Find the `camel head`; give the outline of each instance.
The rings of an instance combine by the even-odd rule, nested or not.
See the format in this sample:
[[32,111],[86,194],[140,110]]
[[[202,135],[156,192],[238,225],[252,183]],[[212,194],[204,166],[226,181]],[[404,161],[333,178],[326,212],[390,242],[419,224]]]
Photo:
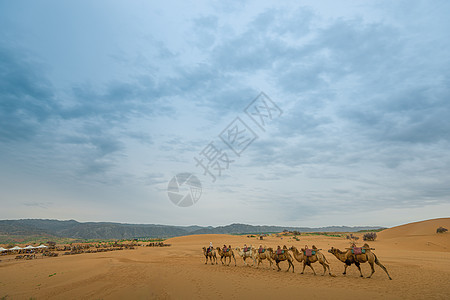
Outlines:
[[333,254],[337,253],[337,250],[339,250],[333,247],[330,247],[332,248],[328,250],[328,252]]
[[298,251],[296,247],[295,246],[291,246],[289,249],[289,250],[294,251]]
[[370,249],[370,246],[366,243],[362,246],[365,248]]

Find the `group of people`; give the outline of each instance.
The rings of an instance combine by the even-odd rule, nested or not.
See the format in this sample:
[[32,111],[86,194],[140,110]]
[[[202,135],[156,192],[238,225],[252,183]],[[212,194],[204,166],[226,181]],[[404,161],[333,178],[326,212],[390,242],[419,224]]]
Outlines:
[[[230,245],[227,247],[224,243],[222,250],[223,252],[227,252],[231,249],[231,245]],[[207,253],[208,253],[214,249],[213,244],[211,241],[210,244],[208,248],[207,249]]]

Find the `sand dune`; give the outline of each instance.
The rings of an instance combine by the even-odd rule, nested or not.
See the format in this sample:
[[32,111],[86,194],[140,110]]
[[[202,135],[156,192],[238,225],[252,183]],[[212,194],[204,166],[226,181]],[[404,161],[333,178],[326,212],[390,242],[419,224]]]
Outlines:
[[[269,237],[263,241],[245,236],[223,235],[202,235],[179,237],[166,240],[173,246],[161,248],[141,247],[131,250],[38,259],[27,261],[16,261],[0,257],[0,296],[15,299],[104,299],[274,299],[282,298],[345,299],[352,297],[363,297],[374,299],[450,299],[450,248],[425,246],[424,240],[438,238],[444,244],[450,240],[450,233],[437,236],[431,231],[437,225],[447,226],[448,219],[419,222],[396,227],[380,233],[380,239],[370,243],[381,262],[387,267],[394,280],[390,281],[377,265],[372,279],[360,278],[357,270],[353,265],[348,269],[346,277],[342,275],[343,264],[325,250],[333,246],[342,249],[349,246],[349,241],[341,237],[300,235],[300,242],[288,237]],[[206,265],[200,248],[208,245],[212,241],[216,247],[229,243],[234,247],[253,244],[257,246],[261,243],[268,246],[293,245],[300,247],[314,244],[320,248],[330,263],[331,271],[338,277],[320,276],[322,269],[320,265],[314,265],[317,277],[308,269],[300,276],[301,265],[295,261],[295,273],[286,273],[287,266],[285,262],[280,263],[283,272],[272,271],[266,261],[260,268],[245,266],[241,258],[237,257],[237,266]],[[369,275],[370,267],[366,263],[362,267],[364,275]]]
[[432,236],[436,234],[436,230],[440,225],[450,230],[450,218],[440,218],[438,219],[434,219],[417,222],[411,223],[390,228],[383,231],[379,233],[379,238],[381,239],[395,238],[409,236],[422,236],[426,235],[428,236]]
[[448,232],[445,234],[437,234],[436,230],[440,225],[450,230],[450,218],[441,218],[439,219],[435,219],[411,223],[391,228],[384,230],[378,234],[378,241],[388,242],[392,248],[398,248],[421,251],[427,251],[429,250],[446,252],[450,250],[450,240]]

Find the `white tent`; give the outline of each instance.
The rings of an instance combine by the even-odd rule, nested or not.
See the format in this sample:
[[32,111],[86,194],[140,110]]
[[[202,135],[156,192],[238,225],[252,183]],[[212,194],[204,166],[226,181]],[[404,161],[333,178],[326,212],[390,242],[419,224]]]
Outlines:
[[20,250],[24,249],[18,246],[16,246],[7,250],[11,251],[18,250]]
[[9,250],[2,247],[0,247],[0,252],[6,251]]
[[48,248],[48,247],[42,244],[36,247],[34,248]]
[[29,245],[24,248],[22,249],[28,249],[26,250],[31,249],[33,249],[37,248],[30,245]]

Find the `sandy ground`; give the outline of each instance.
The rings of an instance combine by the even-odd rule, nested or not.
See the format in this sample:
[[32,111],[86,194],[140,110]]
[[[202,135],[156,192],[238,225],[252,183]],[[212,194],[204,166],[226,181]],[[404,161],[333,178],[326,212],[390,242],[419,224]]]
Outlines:
[[[342,275],[344,265],[327,251],[332,246],[343,249],[349,245],[348,241],[342,238],[319,236],[300,236],[300,242],[289,238],[270,237],[263,241],[264,245],[275,247],[279,245],[294,245],[300,247],[313,244],[322,249],[330,264],[331,270],[338,277],[321,276],[323,269],[318,263],[314,264],[317,276],[308,268],[301,276],[301,265],[295,261],[295,273],[286,273],[287,262],[280,262],[282,272],[272,271],[266,261],[258,268],[245,266],[241,257],[236,257],[237,267],[233,263],[229,266],[204,264],[205,260],[200,248],[212,241],[216,247],[225,244],[235,247],[245,244],[259,246],[260,240],[243,236],[219,235],[203,235],[173,238],[167,241],[173,246],[161,248],[142,247],[132,250],[37,259],[28,261],[17,261],[1,258],[0,267],[0,298],[13,299],[218,299],[298,299],[307,297],[311,299],[340,299],[352,297],[364,297],[368,299],[450,299],[450,233],[437,235],[435,231],[438,226],[450,227],[450,218],[425,221],[392,228],[380,233],[377,241],[370,243],[381,262],[386,266],[392,277],[392,282],[379,267],[375,266],[375,273],[371,279],[361,278],[355,266],[349,267],[346,276]],[[369,264],[362,264],[363,275],[370,275]]]

